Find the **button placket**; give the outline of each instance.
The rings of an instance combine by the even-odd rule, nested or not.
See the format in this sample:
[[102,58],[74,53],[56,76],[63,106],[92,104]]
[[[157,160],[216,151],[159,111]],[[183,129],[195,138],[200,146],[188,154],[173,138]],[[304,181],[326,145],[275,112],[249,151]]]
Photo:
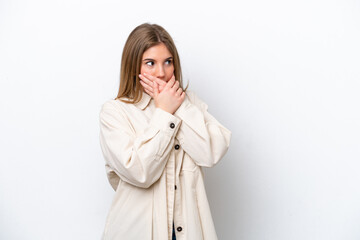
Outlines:
[[[181,186],[177,186],[182,183],[179,181],[178,176],[176,173],[175,177],[175,181],[174,186],[175,192],[174,213],[175,230],[178,234],[177,238],[178,237],[180,238],[182,237],[180,236],[184,234],[183,230],[183,226],[184,222],[183,221],[182,210],[182,206],[181,202],[182,198]],[[174,151],[175,151],[176,166],[178,166],[178,171],[175,172],[179,173],[181,165],[180,157],[181,158],[182,157],[180,149],[180,145],[177,139],[175,141]]]
[[175,192],[174,188],[176,181],[176,173],[175,169],[176,163],[176,158],[174,154],[171,154],[166,167],[167,188],[168,194],[169,194],[167,199],[168,205],[168,211],[170,214],[168,215],[169,219],[168,218],[169,224],[169,228],[171,225],[171,232],[172,230],[172,224],[170,224],[174,221],[175,215],[174,210],[176,201],[175,198]]

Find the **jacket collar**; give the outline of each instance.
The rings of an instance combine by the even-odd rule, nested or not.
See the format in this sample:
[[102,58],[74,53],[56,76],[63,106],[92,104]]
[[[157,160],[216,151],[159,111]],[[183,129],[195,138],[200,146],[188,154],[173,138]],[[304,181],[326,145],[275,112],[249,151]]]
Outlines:
[[133,104],[142,110],[146,108],[152,98],[150,95],[145,92],[142,92],[142,96],[141,100],[137,103]]

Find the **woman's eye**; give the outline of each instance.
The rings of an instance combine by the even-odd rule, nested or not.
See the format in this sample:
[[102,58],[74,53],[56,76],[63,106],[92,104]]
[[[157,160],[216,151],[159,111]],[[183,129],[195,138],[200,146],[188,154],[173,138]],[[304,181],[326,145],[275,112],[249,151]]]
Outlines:
[[170,65],[172,62],[172,60],[166,60],[166,64]]
[[152,61],[148,61],[150,62],[146,62],[147,65],[152,66],[154,65],[154,62]]

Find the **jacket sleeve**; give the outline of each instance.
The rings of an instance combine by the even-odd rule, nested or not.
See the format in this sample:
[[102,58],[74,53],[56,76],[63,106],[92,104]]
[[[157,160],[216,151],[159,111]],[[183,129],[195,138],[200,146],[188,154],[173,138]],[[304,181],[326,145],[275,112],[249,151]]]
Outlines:
[[109,181],[113,188],[116,189],[114,185],[118,183],[119,179],[114,178],[115,173],[121,180],[141,188],[147,188],[160,178],[165,166],[174,143],[174,138],[181,124],[181,120],[173,115],[159,108],[156,108],[148,125],[142,133],[135,133],[131,124],[127,119],[132,116],[127,116],[124,110],[116,103],[109,101],[104,103],[99,114],[100,124],[100,144],[105,161]]
[[[192,91],[187,91],[186,96],[183,102],[174,114],[182,120],[182,123],[176,137],[184,150],[194,161],[198,166],[213,167],[226,153],[229,147],[231,136],[231,131],[226,128],[215,119],[208,111],[208,105],[204,102]],[[191,102],[189,99],[190,96]]]

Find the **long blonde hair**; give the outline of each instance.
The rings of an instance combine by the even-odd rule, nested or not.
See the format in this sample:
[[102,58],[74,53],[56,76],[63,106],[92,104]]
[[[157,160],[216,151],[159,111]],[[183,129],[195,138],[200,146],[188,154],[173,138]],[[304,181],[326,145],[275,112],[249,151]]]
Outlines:
[[[162,27],[156,24],[145,23],[136,27],[130,34],[125,44],[122,55],[120,77],[120,84],[118,94],[115,100],[125,97],[131,100],[121,100],[127,103],[136,103],[141,99],[143,92],[143,88],[139,81],[139,77],[143,53],[149,48],[161,43],[164,43],[173,57],[174,71],[175,79],[179,81],[179,87],[183,88],[182,75],[179,55],[173,40],[167,31]],[[186,87],[183,91],[187,91],[188,83]]]

